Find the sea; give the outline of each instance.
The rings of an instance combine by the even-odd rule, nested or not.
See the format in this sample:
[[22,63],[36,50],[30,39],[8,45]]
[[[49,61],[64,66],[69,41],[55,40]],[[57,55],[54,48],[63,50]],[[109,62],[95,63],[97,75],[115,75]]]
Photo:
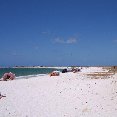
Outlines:
[[55,70],[57,70],[61,71],[61,69],[49,68],[0,68],[0,77],[1,79],[5,72],[6,73],[11,72],[15,74],[17,79],[20,78],[28,78],[35,77],[39,76],[46,75],[49,73],[50,73]]

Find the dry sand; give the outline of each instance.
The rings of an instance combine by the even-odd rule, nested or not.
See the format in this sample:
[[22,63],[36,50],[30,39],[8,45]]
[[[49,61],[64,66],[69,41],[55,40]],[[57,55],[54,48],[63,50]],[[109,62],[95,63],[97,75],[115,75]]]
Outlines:
[[[0,117],[117,117],[117,74],[109,74],[108,70],[96,67],[87,67],[89,68],[84,68],[80,71],[82,72],[74,73],[71,72],[67,73],[60,73],[60,76],[58,76],[50,77],[49,75],[36,77],[37,78],[24,79],[9,81],[0,81],[0,90],[1,94],[0,105]],[[99,74],[107,74],[106,76],[100,75],[96,75]]]

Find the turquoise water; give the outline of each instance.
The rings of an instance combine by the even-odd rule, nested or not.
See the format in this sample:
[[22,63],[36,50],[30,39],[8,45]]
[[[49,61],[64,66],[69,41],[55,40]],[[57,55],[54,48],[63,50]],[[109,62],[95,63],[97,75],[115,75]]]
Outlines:
[[0,68],[0,79],[2,77],[4,73],[11,72],[15,74],[17,78],[18,77],[25,76],[25,77],[28,76],[34,76],[38,75],[47,74],[55,70],[56,70],[58,69],[50,68]]

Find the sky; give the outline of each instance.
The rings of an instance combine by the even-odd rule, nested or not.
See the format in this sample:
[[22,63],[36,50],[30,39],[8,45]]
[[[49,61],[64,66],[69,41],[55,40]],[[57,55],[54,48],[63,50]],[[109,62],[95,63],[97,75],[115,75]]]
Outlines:
[[83,66],[100,66],[117,65],[117,5],[117,0],[0,0],[0,66],[14,66],[18,65],[18,66],[22,65],[27,66],[39,65],[46,66],[72,66],[76,65]]

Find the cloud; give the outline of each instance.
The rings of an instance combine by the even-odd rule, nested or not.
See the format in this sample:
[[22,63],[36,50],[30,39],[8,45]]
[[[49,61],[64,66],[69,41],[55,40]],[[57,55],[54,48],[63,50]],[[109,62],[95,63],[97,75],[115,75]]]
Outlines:
[[51,36],[53,34],[49,31],[44,31],[39,33],[42,35]]
[[77,41],[77,39],[75,38],[71,38],[67,40],[66,43],[71,44],[78,42]]
[[55,40],[56,43],[65,43],[65,41],[63,39],[57,38]]
[[48,34],[49,32],[44,31],[42,32],[40,33],[42,34]]
[[77,39],[75,38],[70,38],[66,40],[60,38],[56,38],[55,41],[55,43],[68,44],[73,44],[77,43]]
[[23,56],[23,54],[21,53],[16,52],[12,52],[8,54],[11,56]]

